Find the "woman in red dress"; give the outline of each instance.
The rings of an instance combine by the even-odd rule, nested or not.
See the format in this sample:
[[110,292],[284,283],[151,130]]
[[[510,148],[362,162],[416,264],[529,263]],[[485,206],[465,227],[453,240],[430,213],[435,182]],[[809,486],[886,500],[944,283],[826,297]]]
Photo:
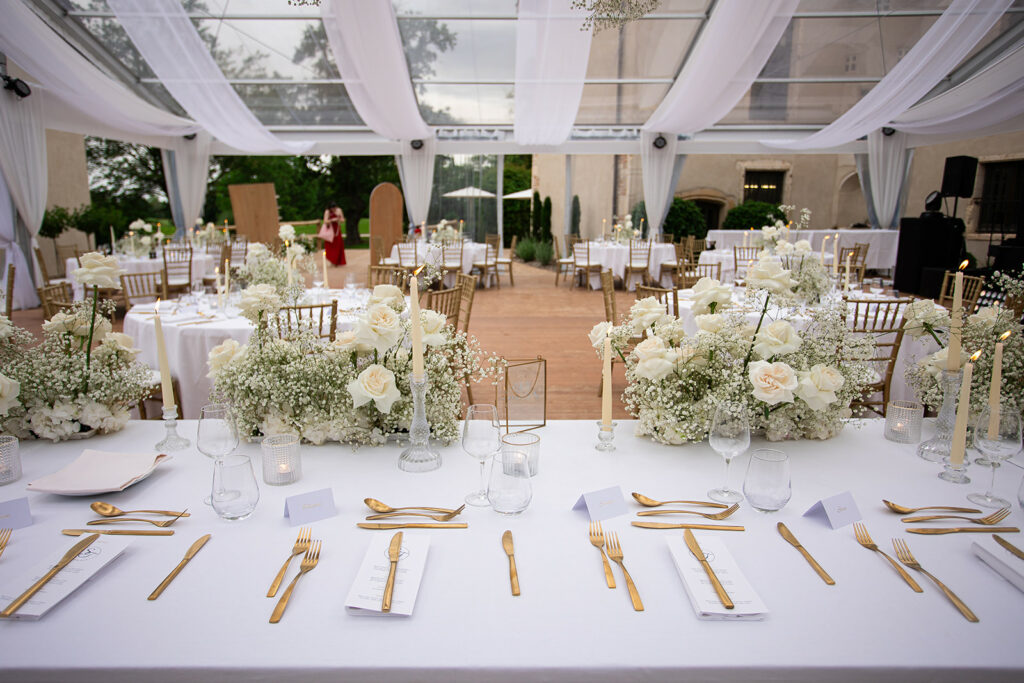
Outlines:
[[331,203],[324,214],[322,227],[326,226],[335,235],[331,241],[325,240],[324,246],[328,260],[335,265],[346,265],[344,246],[344,241],[345,237],[341,225],[346,221],[343,213],[336,203]]

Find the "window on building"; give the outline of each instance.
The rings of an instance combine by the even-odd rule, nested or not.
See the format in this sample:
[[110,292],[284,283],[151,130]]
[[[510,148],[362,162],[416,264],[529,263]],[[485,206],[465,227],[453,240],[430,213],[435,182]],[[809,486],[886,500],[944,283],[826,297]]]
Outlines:
[[744,187],[744,201],[761,201],[779,205],[782,201],[782,194],[785,171],[761,171],[749,170],[745,172]]
[[853,73],[857,71],[857,55],[853,54],[848,54],[845,59],[844,72],[847,73]]
[[1015,161],[986,163],[982,164],[984,177],[979,216],[978,231],[986,233],[1020,234],[1020,227],[1024,213],[1024,159]]
[[722,202],[704,199],[698,199],[693,201],[704,216],[706,226],[708,230],[715,230],[720,228],[720,224],[721,210],[723,205]]

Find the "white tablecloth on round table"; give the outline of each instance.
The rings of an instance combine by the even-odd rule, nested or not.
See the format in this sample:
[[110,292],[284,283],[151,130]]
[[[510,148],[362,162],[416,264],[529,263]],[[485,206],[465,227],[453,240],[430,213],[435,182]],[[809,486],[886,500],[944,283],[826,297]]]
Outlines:
[[[777,443],[791,458],[793,498],[779,513],[762,514],[744,504],[726,523],[746,526],[746,532],[695,531],[698,541],[717,533],[770,611],[764,621],[723,623],[697,620],[665,544],[684,532],[640,529],[630,525],[640,507],[628,495],[633,490],[661,500],[702,498],[723,480],[723,462],[705,443],[672,448],[633,436],[635,422],[622,420],[616,430],[614,454],[594,452],[594,420],[553,421],[539,431],[542,450],[530,508],[519,517],[503,517],[488,509],[468,507],[458,519],[470,525],[464,530],[407,529],[405,535],[429,538],[431,548],[412,617],[376,618],[347,614],[343,605],[372,537],[395,533],[355,528],[369,512],[362,499],[371,495],[391,505],[457,506],[478,483],[478,464],[456,444],[440,448],[444,465],[433,473],[411,474],[396,469],[399,447],[301,446],[303,478],[291,486],[259,486],[261,499],[251,519],[223,522],[201,499],[210,492],[212,462],[195,450],[196,421],[183,421],[177,430],[194,443],[123,493],[77,498],[23,491],[24,485],[67,464],[85,448],[116,452],[149,451],[165,432],[159,420],[129,423],[123,432],[76,442],[22,442],[25,478],[5,488],[6,498],[28,495],[35,524],[15,531],[0,564],[0,592],[11,596],[27,587],[25,574],[75,543],[59,530],[84,526],[92,499],[108,501],[123,509],[189,509],[192,516],[175,522],[172,537],[136,537],[123,555],[38,622],[0,620],[1,679],[12,681],[128,682],[261,681],[375,683],[415,681],[620,683],[624,681],[772,681],[909,683],[1019,681],[1024,677],[1024,648],[1020,648],[1022,594],[972,555],[972,542],[995,546],[988,534],[915,535],[881,504],[882,498],[906,505],[965,505],[965,493],[985,488],[988,473],[972,463],[970,486],[955,486],[937,479],[938,466],[915,457],[914,447],[883,440],[881,419],[847,427],[835,440]],[[285,497],[330,487],[338,515],[311,524],[313,538],[324,541],[317,568],[302,578],[279,625],[267,623],[276,600],[264,596],[298,532],[283,515]],[[981,619],[969,624],[925,576],[911,571],[925,592],[913,593],[882,557],[857,545],[850,525],[833,530],[821,519],[801,516],[817,500],[850,490],[874,540],[891,555],[893,538],[904,538],[920,563],[947,584]],[[628,514],[603,521],[605,531],[615,531],[646,611],[634,612],[617,566],[615,591],[606,588],[599,553],[589,542],[586,513],[570,509],[581,492],[621,486]],[[213,537],[155,602],[145,599],[196,539],[209,532]],[[837,582],[828,587],[775,529],[781,520]],[[512,530],[522,595],[513,598],[500,535]],[[995,493],[1013,499],[1022,471],[1011,464],[998,470]],[[731,467],[733,486],[741,486],[748,458],[740,455]],[[1024,527],[1024,515],[1015,503],[1006,525]],[[239,451],[251,455],[259,470],[259,444],[243,444]],[[1014,545],[1024,545],[1021,534],[1005,535]],[[771,445],[755,437],[751,449]],[[1001,550],[1006,563],[1022,562]],[[293,560],[286,581],[299,569]]]
[[[699,263],[704,264],[721,264],[720,278],[720,282],[725,283],[731,283],[735,281],[735,254],[732,248],[726,249],[720,249],[716,248],[715,250],[706,250],[702,252],[699,257]],[[825,261],[826,265],[830,265],[834,255],[830,252],[825,253]]]
[[[854,247],[856,243],[869,243],[869,247],[866,264],[867,269],[886,270],[895,268],[899,234],[899,230],[844,229],[842,230],[791,230],[788,240],[793,243],[802,239],[809,240],[814,251],[820,251],[825,235],[831,236],[826,246],[827,253],[833,250],[834,237],[837,232],[840,236],[840,247]],[[731,255],[733,246],[742,246],[744,231],[740,230],[710,230],[706,240],[715,242],[716,249],[726,249]]]
[[[129,274],[148,272],[163,272],[163,261],[161,257],[157,259],[129,257],[121,255],[117,257],[119,266]],[[204,253],[193,252],[192,259],[192,280],[196,281],[212,273],[216,265],[214,256]],[[78,268],[77,258],[67,258],[65,266],[67,275],[72,284],[75,300],[81,299],[83,295],[83,288],[74,278],[73,271]]]
[[[611,270],[616,277],[623,279],[629,259],[629,247],[625,245],[605,242],[589,242],[589,257],[591,264],[600,264],[602,270]],[[657,281],[662,263],[675,260],[675,245],[662,243],[653,243],[651,247],[649,267],[649,273],[652,280]],[[590,285],[592,289],[601,289],[600,277],[597,273],[590,277]],[[636,280],[631,278],[631,282],[626,283],[629,290],[635,289]]]
[[[467,275],[471,273],[474,262],[482,262],[486,256],[487,245],[483,243],[465,242],[462,249],[462,260],[461,271]],[[438,267],[444,265],[443,249],[441,244],[419,242],[417,249],[417,253],[420,260]],[[399,257],[397,244],[392,249],[390,256],[397,265]],[[445,281],[445,287],[453,287],[455,283],[454,274],[450,274]],[[481,282],[484,287],[489,286],[490,282]]]

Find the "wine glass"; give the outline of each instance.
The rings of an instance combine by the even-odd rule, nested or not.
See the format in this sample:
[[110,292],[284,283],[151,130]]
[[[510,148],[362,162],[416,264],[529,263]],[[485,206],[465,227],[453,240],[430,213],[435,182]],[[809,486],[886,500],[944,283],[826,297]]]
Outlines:
[[994,417],[990,408],[987,404],[979,416],[974,433],[974,442],[992,468],[992,475],[987,493],[971,493],[967,497],[971,502],[984,507],[1001,508],[1011,506],[1010,502],[994,494],[995,473],[1001,462],[1011,457],[1021,450],[1022,429],[1020,416],[1014,408],[1004,407]]
[[[196,444],[199,451],[218,462],[237,448],[239,441],[230,409],[229,404],[209,404],[202,407],[198,423]],[[217,495],[230,495],[232,491],[220,490]],[[209,497],[203,500],[207,504],[212,504]]]
[[772,449],[757,449],[751,454],[743,487],[743,492],[751,506],[762,512],[772,512],[780,510],[791,498],[791,483],[789,459],[785,452]]
[[725,503],[735,503],[743,500],[743,495],[736,491],[729,488],[729,466],[733,458],[745,452],[750,444],[750,431],[748,417],[744,411],[737,412],[725,407],[718,407],[715,411],[709,433],[709,442],[711,447],[725,459],[725,475],[723,487],[708,491],[708,496],[713,500]]
[[500,430],[496,406],[488,404],[474,404],[468,406],[463,427],[462,447],[470,456],[476,458],[480,464],[480,489],[466,496],[465,500],[468,504],[476,506],[489,506],[487,495],[485,476],[485,463],[500,449]]

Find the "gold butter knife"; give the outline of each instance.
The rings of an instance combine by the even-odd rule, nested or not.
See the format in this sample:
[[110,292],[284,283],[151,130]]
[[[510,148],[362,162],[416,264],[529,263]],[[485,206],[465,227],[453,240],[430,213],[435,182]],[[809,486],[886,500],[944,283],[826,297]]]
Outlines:
[[148,597],[147,600],[154,600],[158,598],[169,584],[206,543],[210,538],[212,534],[206,534],[193,543],[186,553],[184,557],[179,563]]
[[727,525],[693,524],[677,523],[668,523],[637,521],[632,521],[631,524],[636,527],[652,529],[683,529],[712,530],[735,531],[745,531],[745,526]]
[[997,535],[993,534],[993,539],[1001,546],[1017,557],[1024,560],[1024,552],[1011,543]]
[[514,554],[513,536],[510,530],[506,530],[502,536],[502,546],[509,559],[509,567],[512,596],[520,596],[520,588]]
[[357,523],[357,527],[366,529],[389,530],[411,528],[450,529],[461,529],[468,528],[468,523],[374,523],[364,522],[362,523]]
[[710,566],[704,554],[691,531],[688,528],[684,533],[685,542],[692,555],[698,560],[712,584],[723,606],[727,609],[733,609],[734,605],[714,571]]
[[953,533],[1019,533],[1020,529],[1016,527],[991,527],[987,528],[975,527],[956,527],[954,528],[909,528],[904,530],[911,533],[926,535],[937,535]]
[[783,522],[778,522],[777,528],[781,536],[801,553],[807,561],[818,574],[821,579],[828,585],[835,585],[835,581],[818,563],[800,543],[788,528]]
[[174,530],[166,529],[134,529],[130,530],[116,529],[63,529],[62,534],[70,536],[79,536],[83,534],[125,535],[152,536],[169,536],[174,534]]
[[403,532],[399,531],[393,537],[390,543],[388,553],[390,564],[389,574],[386,583],[382,600],[382,612],[386,613],[390,612],[397,568],[401,550],[401,544],[403,536]]
[[92,534],[76,543],[47,573],[12,602],[0,613],[0,617],[10,617],[38,592],[48,582],[90,545],[98,539],[98,534]]

